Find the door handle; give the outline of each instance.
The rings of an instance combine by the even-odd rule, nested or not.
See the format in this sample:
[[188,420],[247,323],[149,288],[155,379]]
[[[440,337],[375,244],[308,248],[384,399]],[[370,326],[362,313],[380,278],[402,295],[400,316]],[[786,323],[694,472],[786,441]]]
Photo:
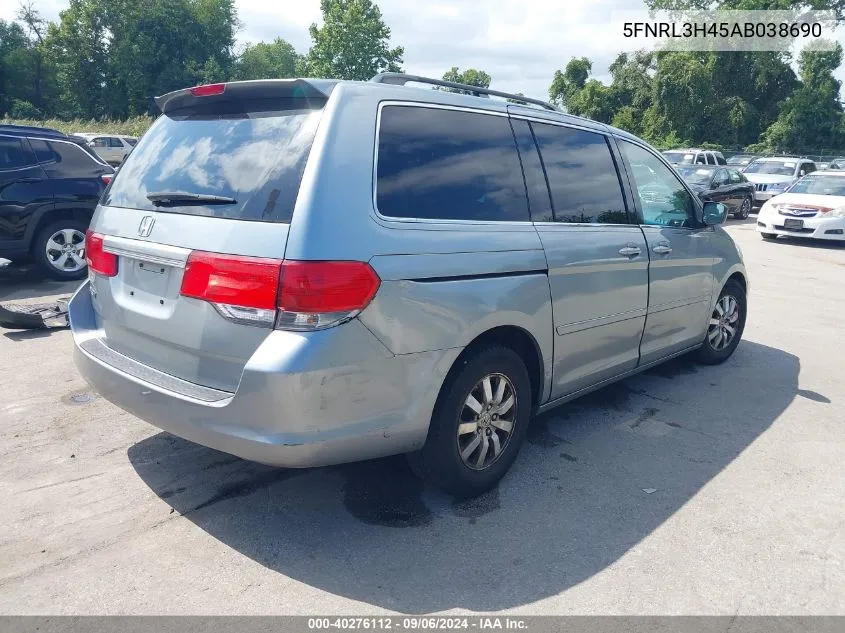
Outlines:
[[628,257],[633,258],[641,254],[640,248],[634,245],[627,245],[619,250],[619,254]]
[[673,251],[669,243],[662,243],[653,247],[653,252],[663,255],[667,255]]

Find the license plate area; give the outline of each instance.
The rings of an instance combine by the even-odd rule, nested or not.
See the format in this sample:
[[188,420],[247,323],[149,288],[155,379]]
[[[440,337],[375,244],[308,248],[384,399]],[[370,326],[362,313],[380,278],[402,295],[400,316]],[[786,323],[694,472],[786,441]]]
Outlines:
[[173,307],[179,295],[180,270],[174,267],[149,261],[123,256],[119,262],[119,273],[122,284],[121,299],[125,306],[135,311],[149,314],[154,313],[160,317],[165,316]]
[[784,227],[787,229],[802,229],[804,226],[804,221],[800,219],[789,218],[784,220]]

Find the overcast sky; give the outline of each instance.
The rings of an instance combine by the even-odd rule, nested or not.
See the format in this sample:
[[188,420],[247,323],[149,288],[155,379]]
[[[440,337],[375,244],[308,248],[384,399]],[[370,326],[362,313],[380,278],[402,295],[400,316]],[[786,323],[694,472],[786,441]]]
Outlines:
[[[607,68],[618,52],[627,46],[620,32],[610,24],[610,11],[643,9],[643,0],[450,0],[378,0],[378,4],[392,32],[392,43],[405,47],[404,68],[409,73],[439,77],[452,66],[479,68],[486,71],[493,77],[492,87],[545,99],[554,71],[563,67],[572,56],[586,56],[593,61],[593,75],[600,80],[609,81]],[[238,45],[281,37],[291,42],[299,52],[306,52],[310,43],[307,26],[320,20],[319,0],[304,0],[271,2],[267,0],[235,0],[242,26],[238,34]],[[56,21],[59,12],[68,6],[67,0],[35,0],[45,17]],[[0,0],[0,19],[13,19],[18,5],[18,0]],[[845,80],[845,65],[836,72],[840,80]]]

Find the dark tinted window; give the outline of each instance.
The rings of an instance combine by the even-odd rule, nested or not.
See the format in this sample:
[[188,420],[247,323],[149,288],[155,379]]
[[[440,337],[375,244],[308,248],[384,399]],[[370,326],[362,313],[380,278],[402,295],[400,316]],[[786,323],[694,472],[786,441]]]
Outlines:
[[[111,206],[258,221],[290,222],[306,162],[309,155],[324,103],[295,98],[205,103],[202,109],[176,110],[159,117],[126,159],[105,195],[104,203]],[[235,199],[234,204],[210,205],[155,206],[147,197],[148,193],[176,192],[211,195]]]
[[615,164],[605,137],[596,133],[548,124],[532,123],[550,187],[555,221],[569,223],[606,223],[623,224],[628,222],[622,191]]
[[719,187],[725,185],[729,183],[729,177],[726,170],[721,169],[716,172],[713,183],[712,187]]
[[717,164],[722,165],[726,165],[727,161],[725,160],[724,156],[720,155],[716,155],[716,158]]
[[136,145],[137,141],[137,139],[131,138],[126,138],[124,139],[127,144],[133,147]]
[[123,145],[120,139],[113,137],[109,137],[108,142],[109,146],[113,148],[121,148],[124,146]]
[[695,215],[695,204],[692,197],[683,186],[677,176],[649,151],[635,144],[620,140],[619,146],[631,169],[635,191],[639,199],[644,224],[651,225],[694,228],[696,224]]
[[511,121],[520,155],[528,195],[531,217],[533,221],[551,222],[553,217],[548,187],[537,147],[529,123],[524,120],[515,119]]
[[379,137],[377,176],[377,202],[379,213],[390,217],[487,221],[529,221],[527,201],[520,163],[509,121],[506,117],[436,108],[389,106],[382,110]]
[[88,178],[101,174],[103,165],[94,160],[87,152],[72,142],[53,141],[34,139],[30,140],[39,162],[43,163],[46,170],[51,176],[65,178]]
[[31,152],[21,138],[0,136],[0,170],[7,170],[23,168],[35,164],[35,159]]

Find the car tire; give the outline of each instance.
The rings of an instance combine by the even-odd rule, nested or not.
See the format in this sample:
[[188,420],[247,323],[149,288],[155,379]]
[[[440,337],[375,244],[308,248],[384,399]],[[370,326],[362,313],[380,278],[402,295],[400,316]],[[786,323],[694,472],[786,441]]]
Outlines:
[[768,241],[773,241],[777,239],[777,234],[771,233],[767,233],[761,232],[760,234],[763,240]]
[[474,497],[495,487],[511,466],[517,455],[526,433],[533,407],[530,380],[525,364],[516,352],[506,346],[490,345],[468,353],[450,373],[442,388],[434,409],[426,442],[421,450],[407,456],[411,467],[421,478],[458,499]]
[[[40,230],[36,236],[31,249],[33,260],[40,271],[49,278],[61,281],[68,281],[82,279],[87,276],[87,266],[84,262],[84,238],[88,225],[77,220],[68,219],[51,222]],[[70,238],[72,248],[62,249]],[[74,257],[82,260],[81,268]],[[64,266],[59,264],[66,261]]]
[[735,216],[738,219],[744,220],[748,218],[750,214],[752,206],[752,202],[750,197],[746,197],[741,204],[741,205]]
[[747,314],[747,299],[744,287],[737,280],[729,280],[723,288],[711,314],[704,340],[702,345],[697,352],[697,357],[700,363],[711,365],[719,364],[727,360],[733,353],[740,341],[744,330]]

